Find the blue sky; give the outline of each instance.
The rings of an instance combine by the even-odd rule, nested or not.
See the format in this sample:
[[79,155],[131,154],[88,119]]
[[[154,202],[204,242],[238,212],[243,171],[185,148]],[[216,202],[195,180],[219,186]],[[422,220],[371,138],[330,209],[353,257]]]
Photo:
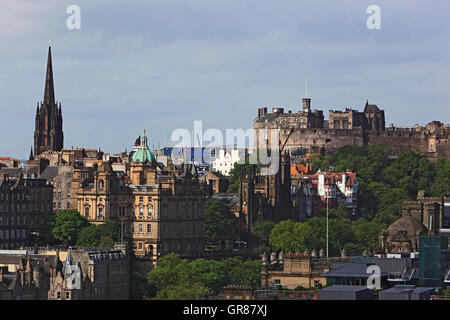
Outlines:
[[[312,100],[312,108],[324,110],[327,119],[329,109],[363,108],[366,98],[385,110],[386,122],[401,126],[423,125],[432,120],[450,123],[450,36],[450,1],[362,1],[351,1],[183,0],[111,1],[70,0],[1,0],[0,5],[0,121],[0,156],[26,157],[33,142],[34,120],[36,105],[43,97],[48,40],[52,40],[52,48],[56,99],[62,103],[64,122],[65,146],[101,148],[112,153],[128,149],[145,126],[151,145],[162,144],[164,131],[168,142],[171,131],[177,128],[192,129],[194,120],[203,120],[203,129],[250,128],[260,106],[280,106],[293,111],[299,110],[305,89],[304,76],[308,73],[308,93]],[[66,26],[66,9],[71,3],[81,7],[81,30],[69,30]],[[367,7],[374,4],[381,8],[381,30],[370,30],[366,27]]]

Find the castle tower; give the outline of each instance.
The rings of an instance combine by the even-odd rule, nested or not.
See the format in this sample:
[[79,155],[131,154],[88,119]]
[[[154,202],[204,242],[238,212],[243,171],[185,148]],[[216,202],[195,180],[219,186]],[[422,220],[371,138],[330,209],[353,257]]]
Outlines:
[[60,151],[63,147],[62,113],[60,102],[58,109],[58,104],[55,100],[52,65],[51,48],[49,45],[44,96],[43,102],[37,105],[35,121],[34,142],[34,155],[37,156],[46,151]]

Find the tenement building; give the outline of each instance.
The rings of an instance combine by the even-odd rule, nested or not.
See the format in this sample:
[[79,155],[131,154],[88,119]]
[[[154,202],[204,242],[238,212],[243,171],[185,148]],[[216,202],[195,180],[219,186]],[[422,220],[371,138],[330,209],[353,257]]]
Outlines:
[[259,108],[257,116],[253,123],[254,135],[254,146],[262,146],[271,141],[271,135],[279,133],[279,141],[287,140],[286,149],[293,151],[301,149],[310,153],[333,154],[336,149],[345,145],[356,145],[361,146],[371,144],[387,144],[395,154],[408,150],[423,154],[430,158],[443,157],[450,159],[450,145],[449,140],[450,126],[437,121],[430,122],[425,127],[417,125],[412,128],[399,128],[392,125],[386,127],[384,110],[380,109],[377,105],[366,103],[363,112],[348,108],[344,111],[329,110],[329,120],[324,120],[323,111],[311,110],[311,99],[305,97],[302,101],[302,109],[297,112],[290,111],[286,113],[283,108],[277,107],[268,112],[267,107]]
[[4,172],[0,174],[0,249],[12,249],[34,244],[41,227],[47,217],[52,216],[52,203],[53,195],[51,186],[47,185],[45,180],[33,178],[25,178],[23,173],[19,172],[16,176],[12,176]]

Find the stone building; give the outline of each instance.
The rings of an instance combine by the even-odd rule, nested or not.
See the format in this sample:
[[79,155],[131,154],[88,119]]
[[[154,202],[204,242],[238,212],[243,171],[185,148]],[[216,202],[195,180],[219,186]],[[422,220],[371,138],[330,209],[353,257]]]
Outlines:
[[[50,275],[48,295],[48,300],[127,300],[129,297],[129,261],[128,257],[118,250],[82,250],[84,249],[72,250],[70,247],[66,252],[55,251],[57,262],[50,270]],[[60,263],[63,258],[64,262]]]
[[[358,191],[358,180],[355,172],[348,171],[346,172],[324,172],[310,173],[306,174],[302,172],[291,177],[293,199],[297,200],[295,206],[297,206],[298,215],[302,221],[306,218],[320,214],[321,210],[326,207],[327,203],[329,208],[336,208],[341,203],[343,203],[353,218],[356,218]],[[293,171],[291,167],[291,172],[296,173],[298,169]],[[298,164],[293,166],[297,168]]]
[[[272,135],[280,135],[275,140],[286,141],[286,150],[293,152],[303,150],[309,153],[332,154],[340,147],[347,145],[356,145],[361,146],[371,144],[384,144],[390,147],[395,155],[407,150],[412,150],[417,153],[423,154],[432,159],[443,157],[450,159],[450,145],[449,141],[450,129],[449,125],[445,125],[438,121],[433,121],[422,127],[417,125],[413,128],[399,128],[392,125],[386,128],[384,110],[379,109],[376,105],[366,102],[363,112],[348,108],[344,111],[329,110],[329,120],[324,120],[322,111],[310,111],[310,99],[303,99],[301,111],[295,112],[289,111],[285,113],[283,108],[273,108],[271,113],[267,113],[267,107],[259,108],[257,117],[253,120],[254,138],[254,146],[260,146],[268,145],[268,141],[272,141]],[[290,129],[294,129],[293,134]]]
[[134,153],[130,169],[130,185],[127,187],[131,190],[133,217],[131,233],[135,255],[155,259],[160,255],[175,252],[183,256],[192,256],[203,253],[205,243],[204,230],[205,217],[203,212],[205,196],[200,184],[194,165],[181,165],[181,167],[161,168],[156,162],[154,156],[147,146],[147,138],[144,131],[140,143],[140,148]]
[[127,300],[129,296],[129,258],[119,250],[71,249],[34,248],[30,250],[0,250],[0,299],[10,300]]
[[47,294],[49,287],[49,272],[51,265],[56,262],[55,256],[42,255],[33,253],[29,253],[25,250],[2,250],[0,254],[0,286],[5,288],[4,294],[0,296],[0,300],[47,300]]
[[24,174],[20,172],[15,176],[10,176],[6,173],[0,174],[0,249],[10,249],[33,244],[46,218],[52,215],[52,206],[53,196],[52,187],[46,184],[46,181],[42,179],[24,178]]
[[129,167],[129,172],[114,171],[110,161],[91,167],[75,167],[73,179],[73,193],[77,200],[77,209],[92,223],[100,224],[113,219],[123,224],[123,232],[130,239],[136,256],[154,261],[161,255],[174,252],[187,257],[197,255],[203,252],[204,242],[204,215],[203,210],[205,195],[193,166],[187,165],[176,166],[172,165],[166,167],[156,162],[154,155],[147,146],[147,137],[144,133],[139,140],[140,145],[133,154]]
[[[36,156],[46,151],[60,151],[63,147],[63,139],[64,141],[62,126],[62,116],[61,103],[58,104],[55,99],[52,64],[51,47],[49,47],[48,55],[46,76],[43,103],[37,105],[35,121],[34,142],[34,151]],[[32,152],[30,157],[33,157]]]
[[419,236],[424,235],[436,235],[444,236],[448,238],[450,234],[450,198],[446,197],[423,197],[424,192],[420,190],[416,201],[404,201],[402,207],[402,217],[395,221],[385,230],[380,234],[379,238],[380,248],[383,253],[410,253],[419,251]]
[[294,289],[298,287],[309,288],[326,286],[326,278],[323,274],[330,270],[330,263],[343,263],[348,262],[348,257],[323,258],[324,253],[322,249],[319,258],[314,250],[312,254],[306,253],[291,253],[283,254],[282,252],[278,254],[272,252],[270,256],[270,261],[266,253],[262,256],[261,277],[261,288],[265,289],[277,287],[281,288]]
[[72,180],[74,169],[73,165],[60,165],[58,166],[48,166],[44,171],[39,177],[41,179],[45,179],[48,185],[51,185],[53,188],[53,210],[55,214],[60,210],[69,210],[74,208],[74,201],[72,191]]
[[207,197],[211,197],[215,194],[226,193],[228,189],[229,183],[229,177],[223,175],[219,172],[212,171],[208,171],[207,173],[200,178],[201,184],[202,182],[204,189],[205,187]]
[[285,153],[279,156],[279,169],[273,174],[263,175],[253,167],[247,172],[243,172],[240,180],[239,195],[239,209],[240,229],[241,237],[247,237],[251,233],[253,225],[256,221],[268,220],[276,222],[292,218],[296,219],[292,214],[291,189],[290,172],[290,160],[289,153]]

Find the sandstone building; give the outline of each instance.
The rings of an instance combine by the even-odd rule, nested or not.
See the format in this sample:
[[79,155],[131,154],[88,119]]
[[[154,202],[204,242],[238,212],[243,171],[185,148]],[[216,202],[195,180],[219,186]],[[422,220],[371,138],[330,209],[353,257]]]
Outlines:
[[134,152],[127,172],[114,171],[110,161],[91,167],[76,167],[74,171],[73,184],[73,192],[77,202],[76,209],[92,223],[100,224],[112,219],[119,221],[123,224],[123,232],[131,241],[136,256],[154,261],[161,255],[174,252],[186,257],[190,257],[201,254],[205,243],[204,232],[204,215],[203,210],[205,197],[205,193],[201,186],[194,166],[190,165],[175,166],[171,165],[167,166],[157,163],[153,154],[149,149],[147,143],[147,137],[145,133],[140,137],[139,148]]
[[444,236],[448,238],[450,235],[450,199],[447,197],[423,197],[423,191],[419,191],[418,197],[416,201],[404,201],[402,207],[402,217],[395,221],[385,230],[380,234],[379,238],[380,246],[382,253],[401,254],[405,254],[419,251],[419,238],[421,235]]

